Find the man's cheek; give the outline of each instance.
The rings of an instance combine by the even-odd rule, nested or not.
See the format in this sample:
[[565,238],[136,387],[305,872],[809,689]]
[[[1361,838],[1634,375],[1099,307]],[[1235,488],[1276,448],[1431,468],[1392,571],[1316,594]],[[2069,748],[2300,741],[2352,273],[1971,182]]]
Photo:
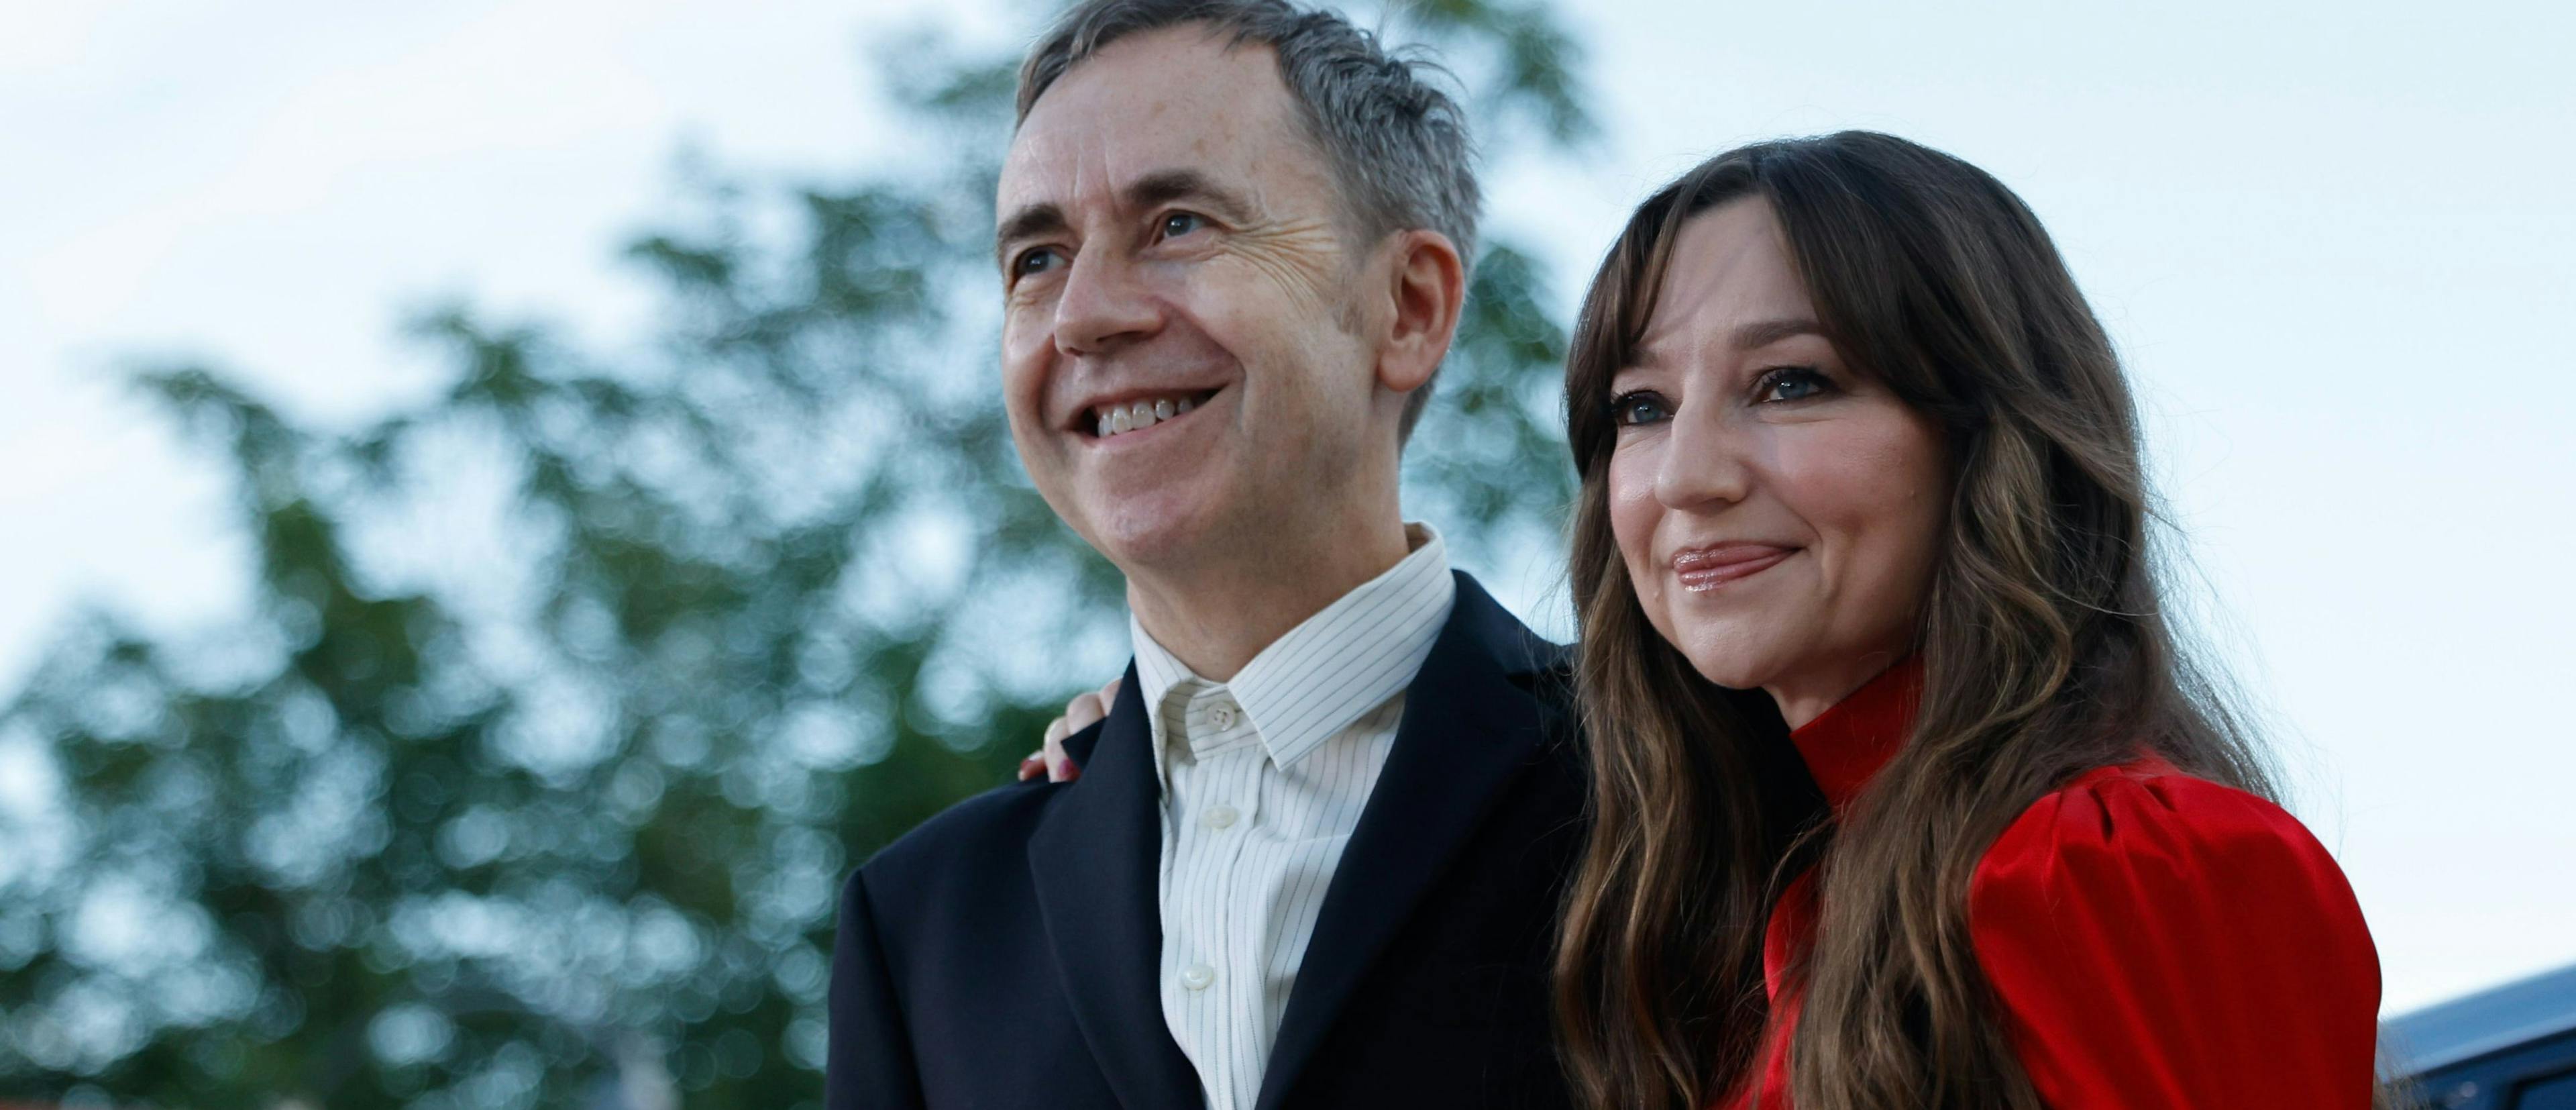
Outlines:
[[1045,369],[1042,354],[1030,349],[1026,343],[1017,341],[1006,332],[1000,355],[1000,398],[1016,431],[1024,422],[1032,425],[1043,422],[1044,380]]

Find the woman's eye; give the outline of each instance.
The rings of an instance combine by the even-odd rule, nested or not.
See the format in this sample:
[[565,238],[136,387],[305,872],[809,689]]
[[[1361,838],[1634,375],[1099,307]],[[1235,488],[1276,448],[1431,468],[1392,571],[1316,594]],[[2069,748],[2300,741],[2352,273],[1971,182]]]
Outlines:
[[1639,391],[1623,394],[1613,399],[1607,407],[1615,424],[1622,426],[1642,425],[1666,419],[1671,415],[1663,398],[1650,392]]
[[1186,235],[1205,226],[1205,219],[1193,213],[1183,212],[1174,212],[1164,217],[1161,223],[1161,233],[1164,238],[1173,238]]
[[1053,248],[1036,248],[1023,253],[1015,259],[1012,268],[1012,277],[1016,279],[1040,274],[1054,268],[1059,257]]
[[1822,373],[1812,367],[1789,367],[1771,371],[1762,378],[1757,391],[1757,399],[1762,402],[1787,402],[1807,399],[1822,394],[1830,389],[1831,383]]

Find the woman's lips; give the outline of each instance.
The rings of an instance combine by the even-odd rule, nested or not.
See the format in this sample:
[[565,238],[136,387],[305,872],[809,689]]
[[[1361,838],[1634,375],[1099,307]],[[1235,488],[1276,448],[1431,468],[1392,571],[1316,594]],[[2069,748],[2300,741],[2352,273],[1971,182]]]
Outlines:
[[1671,565],[1682,587],[1693,592],[1704,592],[1767,570],[1796,552],[1796,548],[1757,543],[1731,543],[1682,551],[1673,558]]

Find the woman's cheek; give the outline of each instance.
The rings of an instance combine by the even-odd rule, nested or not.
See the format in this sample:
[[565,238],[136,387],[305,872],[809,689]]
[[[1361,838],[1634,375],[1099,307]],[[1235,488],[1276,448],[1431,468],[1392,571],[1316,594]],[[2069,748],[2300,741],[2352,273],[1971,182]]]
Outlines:
[[1607,495],[1614,536],[1622,554],[1633,570],[1640,565],[1640,555],[1650,550],[1653,530],[1661,509],[1653,495],[1654,468],[1646,444],[1615,447],[1607,473]]
[[1802,440],[1781,477],[1801,512],[1831,551],[1829,588],[1841,601],[1833,621],[1845,636],[1874,641],[1900,634],[1919,609],[1940,522],[1941,464],[1937,434],[1910,412],[1890,403],[1887,410],[1817,428],[1822,434]]
[[1655,462],[1652,444],[1638,443],[1614,447],[1606,479],[1609,513],[1613,534],[1640,605],[1660,628],[1667,624],[1661,605],[1661,576],[1655,573],[1652,543],[1664,509],[1654,495]]

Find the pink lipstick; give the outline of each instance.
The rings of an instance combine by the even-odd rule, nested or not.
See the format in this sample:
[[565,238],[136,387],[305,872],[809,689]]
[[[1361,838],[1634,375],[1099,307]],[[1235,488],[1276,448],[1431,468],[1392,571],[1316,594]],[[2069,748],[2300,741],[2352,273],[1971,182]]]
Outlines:
[[1671,566],[1684,589],[1703,593],[1767,570],[1796,552],[1796,548],[1761,543],[1737,542],[1690,549],[1675,554]]

